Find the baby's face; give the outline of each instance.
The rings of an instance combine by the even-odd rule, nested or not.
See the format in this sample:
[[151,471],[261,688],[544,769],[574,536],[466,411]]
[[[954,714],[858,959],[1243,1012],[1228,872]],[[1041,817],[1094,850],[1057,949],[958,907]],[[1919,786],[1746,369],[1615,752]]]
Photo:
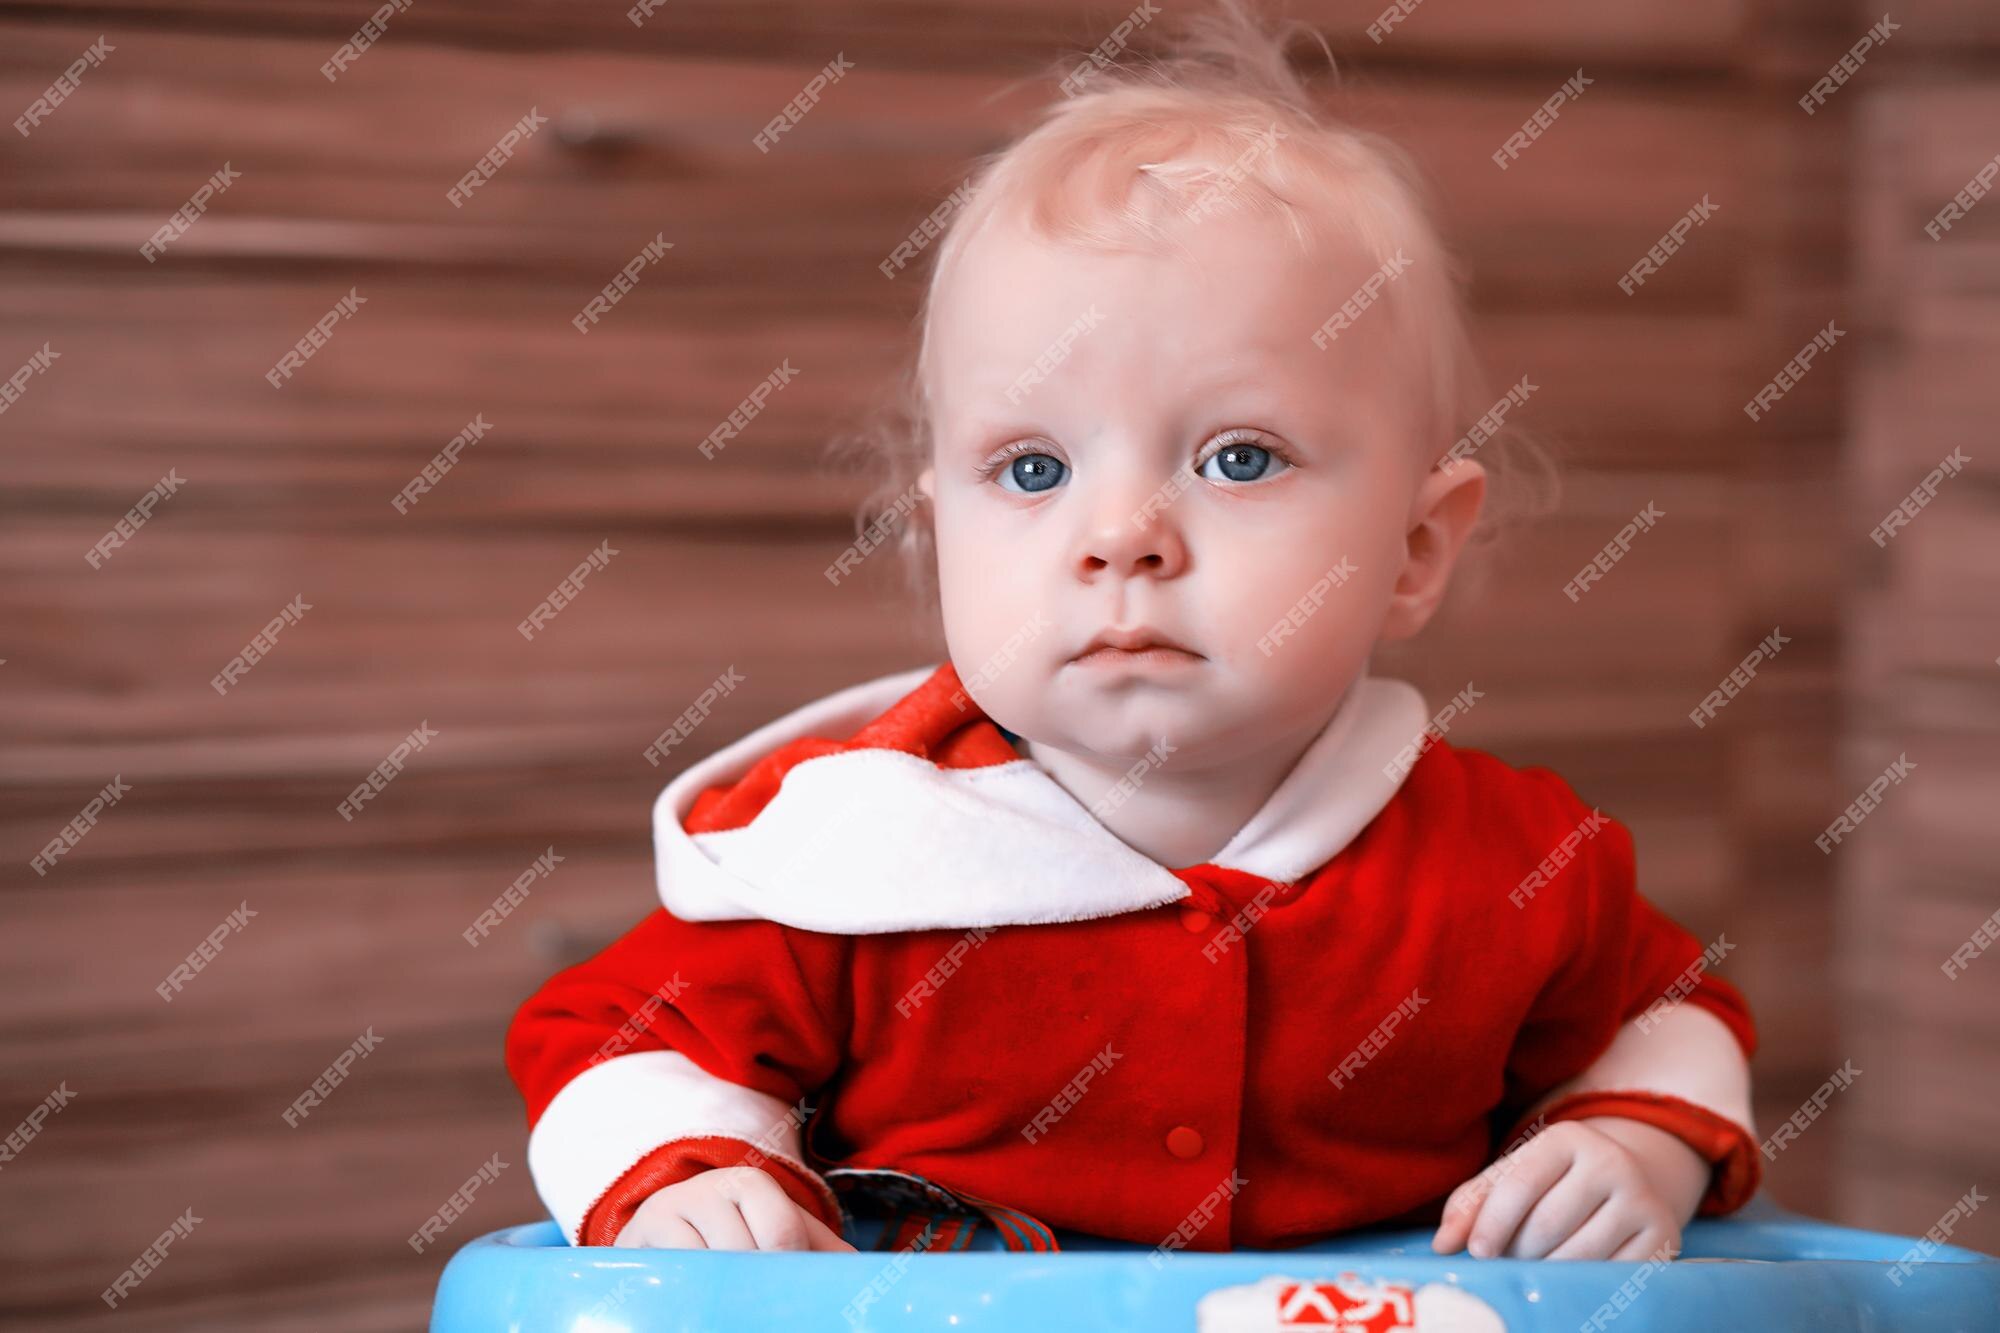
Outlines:
[[[1322,351],[1310,337],[1376,268],[1357,247],[1334,242],[1301,259],[1272,220],[1243,211],[1182,228],[1189,254],[1112,255],[1053,245],[1000,221],[970,245],[938,294],[932,315],[935,452],[922,483],[934,503],[940,593],[949,654],[977,703],[1001,724],[1047,747],[1109,759],[1138,758],[1164,737],[1178,766],[1221,766],[1321,727],[1380,639],[1413,634],[1431,609],[1410,598],[1410,534],[1445,479],[1413,437],[1412,391],[1421,369],[1400,364],[1387,309],[1367,310]],[[1100,634],[1144,631],[1186,651],[1080,657]],[[1453,469],[1451,489],[1481,489],[1475,464]]]

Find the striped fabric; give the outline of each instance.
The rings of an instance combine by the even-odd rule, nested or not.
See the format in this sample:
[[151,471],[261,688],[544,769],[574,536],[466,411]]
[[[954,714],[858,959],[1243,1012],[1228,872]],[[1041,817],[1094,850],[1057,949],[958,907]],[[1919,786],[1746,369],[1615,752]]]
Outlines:
[[850,1236],[858,1248],[887,1252],[971,1250],[981,1227],[991,1227],[1007,1251],[1052,1252],[1060,1249],[1049,1226],[1017,1209],[954,1191],[913,1173],[873,1168],[834,1168],[825,1174],[851,1224]]

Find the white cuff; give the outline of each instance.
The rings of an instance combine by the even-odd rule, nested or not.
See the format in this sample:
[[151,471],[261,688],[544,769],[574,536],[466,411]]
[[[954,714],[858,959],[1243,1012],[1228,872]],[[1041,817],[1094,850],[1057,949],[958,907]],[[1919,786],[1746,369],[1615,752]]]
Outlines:
[[768,1158],[793,1168],[825,1189],[824,1182],[803,1164],[799,1127],[802,1117],[778,1098],[710,1075],[677,1051],[649,1051],[622,1055],[585,1069],[558,1092],[530,1132],[527,1153],[531,1175],[541,1200],[572,1246],[581,1243],[581,1228],[590,1209],[618,1179],[655,1149],[680,1140],[717,1136],[744,1140]]

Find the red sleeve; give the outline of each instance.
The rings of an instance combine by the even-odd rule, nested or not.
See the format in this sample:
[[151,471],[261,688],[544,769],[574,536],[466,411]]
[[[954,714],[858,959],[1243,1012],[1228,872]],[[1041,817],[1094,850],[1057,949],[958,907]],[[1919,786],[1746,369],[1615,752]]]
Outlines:
[[1762,1171],[1756,1143],[1747,1126],[1709,1107],[1651,1088],[1596,1088],[1575,1091],[1535,1111],[1537,1103],[1594,1065],[1626,1024],[1665,1013],[1681,1002],[1701,1006],[1729,1029],[1747,1059],[1757,1048],[1754,1024],[1742,993],[1713,970],[1729,947],[1724,939],[1706,948],[1637,891],[1634,844],[1628,828],[1582,802],[1552,772],[1527,770],[1557,797],[1558,825],[1546,838],[1552,852],[1538,866],[1546,878],[1518,910],[1530,913],[1531,929],[1551,932],[1556,947],[1551,972],[1519,1028],[1506,1067],[1502,1124],[1512,1126],[1504,1141],[1511,1146],[1524,1131],[1561,1120],[1600,1115],[1622,1115],[1673,1132],[1716,1168],[1701,1213],[1731,1212],[1753,1194]]
[[844,1053],[847,940],[761,921],[691,922],[661,909],[591,959],[556,974],[520,1007],[507,1033],[505,1062],[527,1105],[531,1173],[545,1202],[575,1243],[609,1245],[644,1199],[663,1186],[711,1168],[747,1161],[770,1172],[793,1198],[838,1232],[839,1205],[798,1149],[803,1102],[831,1079]]

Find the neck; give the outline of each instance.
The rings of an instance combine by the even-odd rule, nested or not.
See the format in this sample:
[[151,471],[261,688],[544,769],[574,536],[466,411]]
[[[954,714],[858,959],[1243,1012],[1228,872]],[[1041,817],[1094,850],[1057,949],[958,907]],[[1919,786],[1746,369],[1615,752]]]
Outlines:
[[1173,756],[1158,757],[1126,781],[1137,760],[1115,760],[1064,751],[1024,739],[1018,747],[1091,812],[1105,828],[1139,853],[1172,870],[1209,862],[1268,800],[1318,735],[1318,729],[1289,733],[1281,744],[1222,765],[1205,768],[1177,766]]

